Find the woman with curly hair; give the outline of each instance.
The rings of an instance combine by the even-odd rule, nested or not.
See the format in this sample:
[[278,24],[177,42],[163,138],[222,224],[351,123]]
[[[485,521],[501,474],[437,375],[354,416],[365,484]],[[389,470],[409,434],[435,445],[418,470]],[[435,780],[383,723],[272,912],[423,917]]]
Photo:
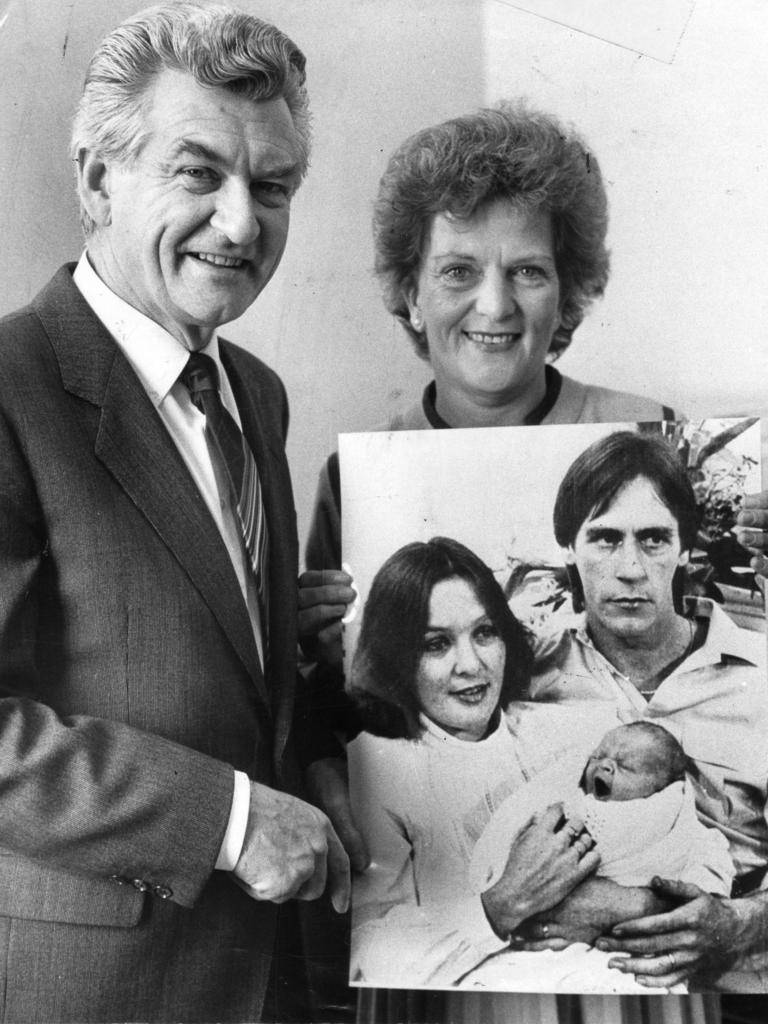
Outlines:
[[[390,430],[657,420],[671,417],[671,410],[650,399],[579,382],[558,372],[553,362],[567,349],[591,302],[603,294],[609,274],[609,256],[605,243],[608,222],[607,199],[598,161],[579,135],[549,115],[505,101],[494,108],[446,121],[412,135],[394,152],[382,177],[374,211],[375,269],[381,283],[385,305],[403,327],[418,356],[429,363],[435,375],[418,403],[379,427]],[[307,552],[308,570],[340,568],[338,458],[333,454],[322,471]]]
[[[670,408],[648,398],[579,382],[559,372],[554,362],[567,349],[591,302],[603,294],[609,274],[607,198],[598,160],[578,133],[550,115],[513,101],[429,127],[406,139],[392,155],[381,180],[374,213],[375,268],[387,308],[402,325],[418,356],[430,364],[434,377],[417,403],[378,427],[383,430],[404,430],[658,420],[673,418]],[[310,788],[317,803],[328,811],[356,869],[367,865],[367,852],[350,810],[343,752],[333,740],[333,734],[357,732],[354,710],[344,706],[340,619],[354,595],[351,578],[341,570],[341,530],[338,456],[334,452],[322,469],[300,586],[300,629],[305,653],[316,662],[305,746]],[[369,992],[359,1013],[366,1020],[442,1020],[454,1013],[438,995]],[[482,1008],[465,1002],[456,1011],[460,1017],[498,1013],[500,1019],[578,1020],[583,1007],[534,1004],[536,997],[504,995]],[[620,1021],[623,1012],[616,1006],[604,1012]]]

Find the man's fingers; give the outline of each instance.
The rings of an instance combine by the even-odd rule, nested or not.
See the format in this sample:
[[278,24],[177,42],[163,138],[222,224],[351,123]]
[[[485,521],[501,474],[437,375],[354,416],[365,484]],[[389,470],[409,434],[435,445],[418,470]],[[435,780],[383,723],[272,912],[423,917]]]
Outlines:
[[331,902],[335,910],[339,913],[345,913],[349,907],[351,892],[350,861],[336,833],[330,828],[328,851],[328,886]]
[[681,907],[676,910],[641,918],[625,921],[613,927],[610,935],[622,940],[632,937],[657,936],[677,934],[677,930],[688,925],[688,917]]
[[267,901],[277,903],[282,903],[286,902],[293,897],[294,892],[293,888],[289,889],[282,887],[272,886],[264,881],[254,884],[250,884],[240,877],[233,874],[232,876],[237,885],[247,893],[252,899],[260,901]]
[[[329,817],[339,839],[349,859],[352,868],[360,873],[366,869],[370,861],[369,855],[364,840],[353,819],[346,788],[343,794],[338,790],[332,793],[332,798],[321,805]],[[342,794],[346,799],[341,799]],[[328,788],[324,791],[328,794]]]
[[321,895],[327,885],[336,906],[344,908],[348,905],[350,888],[348,859],[328,817],[315,807],[293,796],[252,781],[248,822],[242,850],[233,873],[247,884],[243,887],[253,898],[279,902],[295,897],[313,899]]
[[350,862],[351,868],[357,872],[363,872],[368,866],[370,862],[370,857],[366,846],[363,837],[351,821],[336,824],[339,838]]
[[323,758],[314,762],[308,767],[306,778],[308,790],[312,800],[327,815],[349,858],[353,869],[362,872],[369,865],[369,855],[362,836],[355,823],[350,802],[346,762],[340,758]]
[[679,880],[654,876],[651,881],[651,887],[658,893],[681,901],[690,902],[699,897],[704,895],[703,890],[696,885]]
[[686,982],[691,976],[692,972],[689,970],[681,970],[664,976],[655,977],[644,975],[636,976],[635,980],[639,984],[645,987],[652,988],[661,988],[670,989],[679,984]]
[[654,878],[651,884],[655,892],[685,901],[682,905],[670,911],[622,922],[616,925],[611,931],[611,935],[621,939],[632,937],[675,934],[692,927],[696,913],[692,902],[705,895],[698,887],[674,880]]
[[672,952],[667,952],[657,956],[640,956],[618,957],[609,961],[608,966],[626,973],[634,973],[639,981],[644,978],[654,985],[668,987],[683,980],[693,972],[700,959],[698,952],[690,950],[676,950]]
[[698,946],[698,938],[694,932],[684,931],[677,931],[661,934],[638,937],[629,937],[615,938],[604,936],[597,940],[596,944],[599,949],[610,952],[617,951],[624,951],[640,956],[651,956],[659,955],[674,948],[681,952]]
[[298,887],[294,894],[294,898],[307,901],[318,899],[325,891],[328,872],[327,863],[327,856],[321,853],[316,856],[315,861],[315,869],[311,876]]

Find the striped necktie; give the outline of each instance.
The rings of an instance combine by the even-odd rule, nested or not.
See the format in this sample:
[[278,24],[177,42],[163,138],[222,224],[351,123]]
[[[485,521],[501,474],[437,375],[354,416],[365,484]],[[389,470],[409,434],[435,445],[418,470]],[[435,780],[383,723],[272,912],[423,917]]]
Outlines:
[[268,634],[268,535],[260,483],[255,460],[246,440],[233,418],[223,405],[218,388],[218,369],[212,357],[196,352],[191,354],[180,378],[189,391],[193,405],[206,416],[205,435],[217,477],[222,476],[229,488],[248,558],[254,574],[259,601],[264,645]]

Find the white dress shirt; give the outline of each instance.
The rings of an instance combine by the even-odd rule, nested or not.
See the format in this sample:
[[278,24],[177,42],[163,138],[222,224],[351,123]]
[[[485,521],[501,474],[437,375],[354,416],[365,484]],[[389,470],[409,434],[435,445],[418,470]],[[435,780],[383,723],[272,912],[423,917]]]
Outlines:
[[[264,664],[262,628],[255,580],[247,558],[236,514],[228,495],[219,493],[205,437],[205,415],[196,408],[186,387],[179,379],[190,353],[183,345],[162,327],[131,306],[107,287],[93,269],[84,252],[74,272],[73,280],[91,309],[109,332],[131,365],[158,413],[189,470],[218,528],[229,554],[248,610],[261,663]],[[235,771],[235,782],[229,820],[216,865],[216,869],[233,870],[241,852],[247,823],[250,795],[248,775]],[[213,359],[218,369],[222,402],[237,424],[241,426],[239,414],[228,379],[220,358],[218,340],[215,335],[202,351]]]

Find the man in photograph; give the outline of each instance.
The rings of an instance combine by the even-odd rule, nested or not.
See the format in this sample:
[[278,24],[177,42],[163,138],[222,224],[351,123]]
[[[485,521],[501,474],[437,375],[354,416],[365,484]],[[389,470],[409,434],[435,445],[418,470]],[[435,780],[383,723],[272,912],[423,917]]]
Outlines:
[[286,242],[291,201],[308,165],[309,137],[303,54],[280,30],[236,9],[179,2],[151,8],[126,21],[103,41],[90,64],[71,139],[87,248],[77,264],[64,266],[32,302],[0,323],[0,734],[2,835],[0,899],[3,1011],[6,1021],[223,1021],[286,1018],[284,962],[300,963],[300,948],[290,945],[292,898],[312,900],[327,888],[338,910],[347,906],[348,860],[326,816],[299,798],[292,742],[295,697],[297,544],[294,507],[284,448],[288,406],[280,379],[258,359],[217,337],[218,327],[244,313],[278,267]]
[[[614,965],[650,987],[667,986],[693,978],[710,988],[727,968],[736,967],[719,982],[726,990],[761,991],[768,976],[764,934],[768,919],[768,897],[762,892],[768,860],[768,829],[765,814],[768,773],[768,707],[764,634],[741,629],[710,599],[683,600],[683,573],[696,537],[698,518],[695,500],[685,469],[673,448],[659,436],[620,431],[594,443],[571,464],[560,486],[554,508],[555,537],[565,552],[577,612],[583,610],[582,625],[565,631],[552,651],[537,666],[529,695],[536,701],[578,704],[585,701],[609,702],[625,722],[648,717],[675,732],[693,763],[699,818],[724,832],[738,873],[732,900],[707,895],[695,886],[661,879],[653,889],[666,903],[659,914],[625,922],[597,941],[598,948],[632,953],[628,959],[617,958]],[[538,939],[553,942],[574,935],[573,926],[592,941],[611,920],[611,902],[598,880],[587,885],[531,931]]]

